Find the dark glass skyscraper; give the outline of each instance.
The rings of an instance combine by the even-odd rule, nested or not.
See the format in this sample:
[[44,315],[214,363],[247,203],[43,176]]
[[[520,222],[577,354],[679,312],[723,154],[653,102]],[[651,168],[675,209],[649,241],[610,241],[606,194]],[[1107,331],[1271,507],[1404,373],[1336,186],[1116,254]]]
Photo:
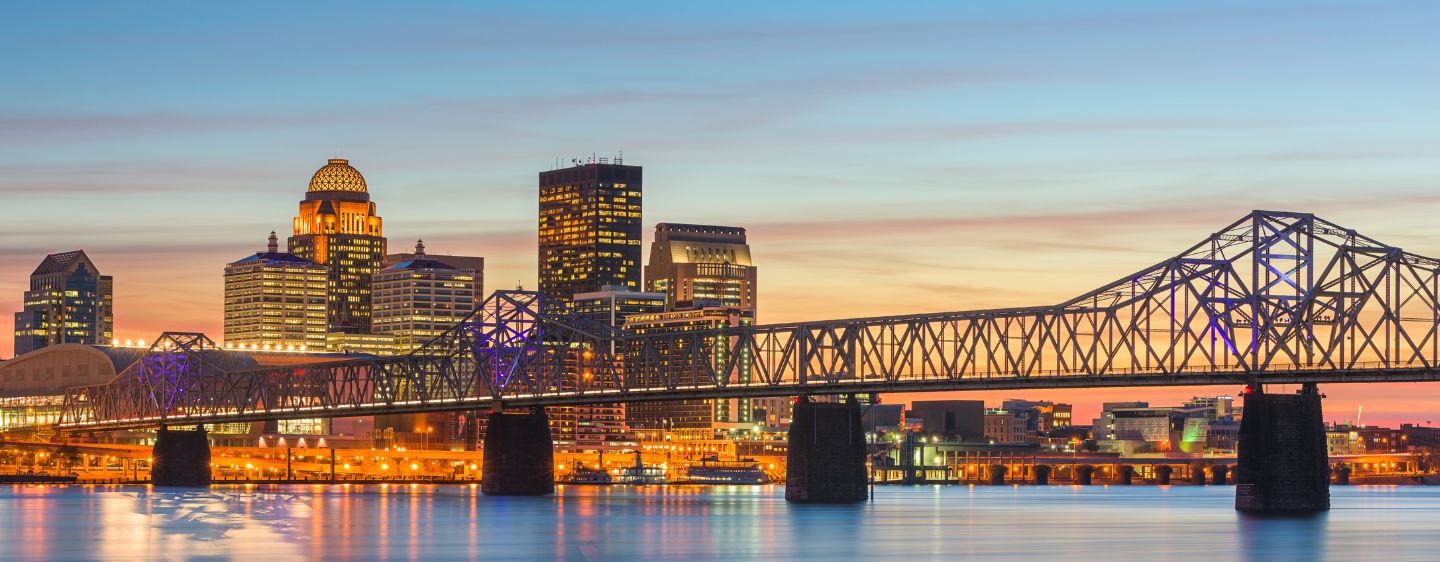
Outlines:
[[83,250],[48,255],[32,273],[30,280],[30,290],[24,293],[24,309],[15,315],[15,354],[19,355],[51,345],[67,343],[110,345],[113,337],[113,278],[101,274]]
[[610,286],[639,290],[641,285],[642,223],[642,168],[603,160],[539,173],[539,269],[538,273],[539,289],[544,294],[569,302],[575,294],[596,292]]

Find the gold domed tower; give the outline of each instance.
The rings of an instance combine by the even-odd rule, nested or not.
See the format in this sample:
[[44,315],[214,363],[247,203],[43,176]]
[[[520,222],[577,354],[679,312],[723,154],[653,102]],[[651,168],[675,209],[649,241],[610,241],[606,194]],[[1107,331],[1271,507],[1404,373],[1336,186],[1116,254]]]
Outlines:
[[299,214],[293,220],[293,235],[287,240],[291,254],[328,266],[329,286],[327,298],[327,327],[329,332],[368,333],[371,329],[371,278],[383,265],[386,247],[381,218],[376,213],[376,206],[370,200],[365,179],[346,159],[333,158],[313,174],[304,200],[300,202]]

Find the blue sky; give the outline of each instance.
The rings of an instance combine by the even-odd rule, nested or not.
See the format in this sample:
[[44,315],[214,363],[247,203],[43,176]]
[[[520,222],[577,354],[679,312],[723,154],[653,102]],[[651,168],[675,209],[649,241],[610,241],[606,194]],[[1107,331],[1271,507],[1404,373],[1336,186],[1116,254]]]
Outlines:
[[426,3],[10,3],[0,14],[0,191],[5,211],[0,233],[0,316],[16,310],[26,275],[46,252],[82,247],[117,280],[121,337],[149,338],[162,329],[220,330],[220,268],[262,245],[270,229],[285,233],[310,174],[332,155],[347,156],[366,176],[395,250],[423,237],[432,251],[485,255],[490,288],[534,284],[535,173],[577,156],[617,154],[646,167],[646,221],[707,222],[748,227],[762,271],[762,321],[1054,303],[1171,255],[1254,208],[1311,211],[1415,252],[1440,256],[1432,218],[1439,209],[1440,41],[1440,4],[1425,2],[1234,2]]

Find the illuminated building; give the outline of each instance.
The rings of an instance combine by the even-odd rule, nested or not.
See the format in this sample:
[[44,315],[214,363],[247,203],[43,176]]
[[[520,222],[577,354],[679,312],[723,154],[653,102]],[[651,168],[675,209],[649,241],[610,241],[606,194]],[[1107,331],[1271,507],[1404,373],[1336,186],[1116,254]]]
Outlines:
[[[619,157],[612,163],[606,159],[592,160],[571,167],[541,172],[538,179],[538,280],[540,292],[554,299],[569,303],[576,294],[597,292],[608,286],[640,290],[641,281],[642,207],[642,167],[624,165]],[[595,408],[559,407],[548,409],[556,443],[564,447],[579,447],[579,427],[606,427],[614,424],[614,408]]]
[[226,346],[239,346],[272,349],[323,350],[326,346],[328,267],[289,253],[279,252],[277,236],[271,231],[266,250],[226,265],[224,276],[224,341]]
[[[757,269],[752,260],[745,229],[737,227],[672,223],[660,223],[656,225],[648,263],[644,266],[646,291],[666,294],[667,308],[672,310],[710,306],[732,307],[747,310],[752,322],[757,314]],[[765,397],[750,400],[758,421],[767,426],[781,428],[788,426],[793,410],[793,397]]]
[[394,335],[399,350],[404,351],[415,349],[459,323],[478,307],[483,297],[477,290],[477,274],[472,270],[461,270],[425,254],[423,241],[418,241],[414,252],[409,259],[393,263],[373,276],[373,329],[375,333]]
[[354,354],[384,356],[396,355],[408,351],[399,345],[397,337],[391,334],[328,332],[326,336],[325,350],[332,353]]
[[631,290],[621,287],[610,286],[598,291],[578,294],[574,296],[573,307],[578,314],[610,326],[622,327],[625,318],[631,315],[664,312],[666,307],[664,294]]
[[757,269],[752,260],[744,228],[702,225],[659,223],[656,228],[649,261],[645,268],[646,290],[654,292],[666,293],[669,308],[677,308],[677,303],[692,302],[756,310]]
[[83,250],[49,254],[30,275],[30,289],[24,293],[23,310],[15,313],[14,352],[16,356],[48,346],[67,343],[86,344],[109,344],[113,337],[113,280],[111,276],[101,275]]
[[371,332],[371,277],[382,268],[387,243],[383,236],[382,221],[369,197],[364,177],[344,159],[331,159],[312,176],[305,199],[300,204],[298,216],[294,218],[293,233],[288,242],[290,253],[328,267],[327,323],[329,332],[366,333]]
[[[627,406],[619,403],[605,403],[575,406],[575,442],[577,450],[587,451],[633,447],[635,438],[627,423]],[[665,308],[665,298],[663,294],[640,292],[621,287],[610,286],[596,292],[582,293],[574,295],[573,308],[581,315],[604,324],[617,327],[622,326],[626,318],[633,315],[663,312]]]
[[[423,254],[426,259],[437,261],[455,269],[471,273],[474,280],[471,285],[473,294],[477,296],[477,301],[483,301],[486,295],[484,288],[484,280],[485,258],[478,256],[466,256],[446,254],[439,254],[427,251]],[[403,261],[414,259],[418,257],[413,251],[385,255],[383,266],[388,267]]]
[[1027,417],[1027,427],[1029,431],[1045,434],[1059,428],[1069,427],[1072,423],[1072,406],[1068,404],[1059,404],[1047,401],[1037,401],[1014,399],[1007,399],[1002,404],[1001,409]]
[[[746,398],[706,399],[631,403],[626,410],[632,428],[646,430],[667,429],[677,439],[715,439],[753,428],[755,421],[752,417],[751,400]],[[722,328],[749,325],[753,322],[750,310],[730,307],[707,307],[698,309],[631,315],[625,319],[625,329],[640,334],[674,334],[690,332],[717,332]],[[723,340],[729,337],[716,333],[713,355],[709,358],[711,365],[686,365],[686,351],[681,349],[659,349],[655,350],[668,362],[668,370],[676,377],[675,384],[680,386],[710,383],[709,371],[729,363],[730,342]],[[751,365],[749,356],[739,358],[733,371],[729,374],[732,384],[748,384],[751,376]],[[675,345],[687,345],[677,340]]]
[[609,285],[639,290],[641,285],[642,203],[642,167],[623,165],[618,157],[613,164],[604,160],[539,173],[538,270],[539,291],[549,296],[568,302],[575,294],[599,291]]

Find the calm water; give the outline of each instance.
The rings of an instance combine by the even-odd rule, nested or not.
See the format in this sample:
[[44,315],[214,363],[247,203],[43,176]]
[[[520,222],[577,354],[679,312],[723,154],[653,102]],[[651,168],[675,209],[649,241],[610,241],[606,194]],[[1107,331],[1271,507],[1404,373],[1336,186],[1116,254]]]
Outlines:
[[0,560],[453,560],[824,560],[828,562],[984,558],[1020,560],[1379,560],[1440,560],[1440,487],[1351,487],[1334,489],[1333,510],[1322,517],[1300,520],[1256,520],[1235,514],[1232,487],[880,487],[875,502],[850,506],[798,506],[785,503],[781,487],[568,488],[549,498],[488,498],[469,486],[294,486],[155,491],[144,487],[0,487]]

